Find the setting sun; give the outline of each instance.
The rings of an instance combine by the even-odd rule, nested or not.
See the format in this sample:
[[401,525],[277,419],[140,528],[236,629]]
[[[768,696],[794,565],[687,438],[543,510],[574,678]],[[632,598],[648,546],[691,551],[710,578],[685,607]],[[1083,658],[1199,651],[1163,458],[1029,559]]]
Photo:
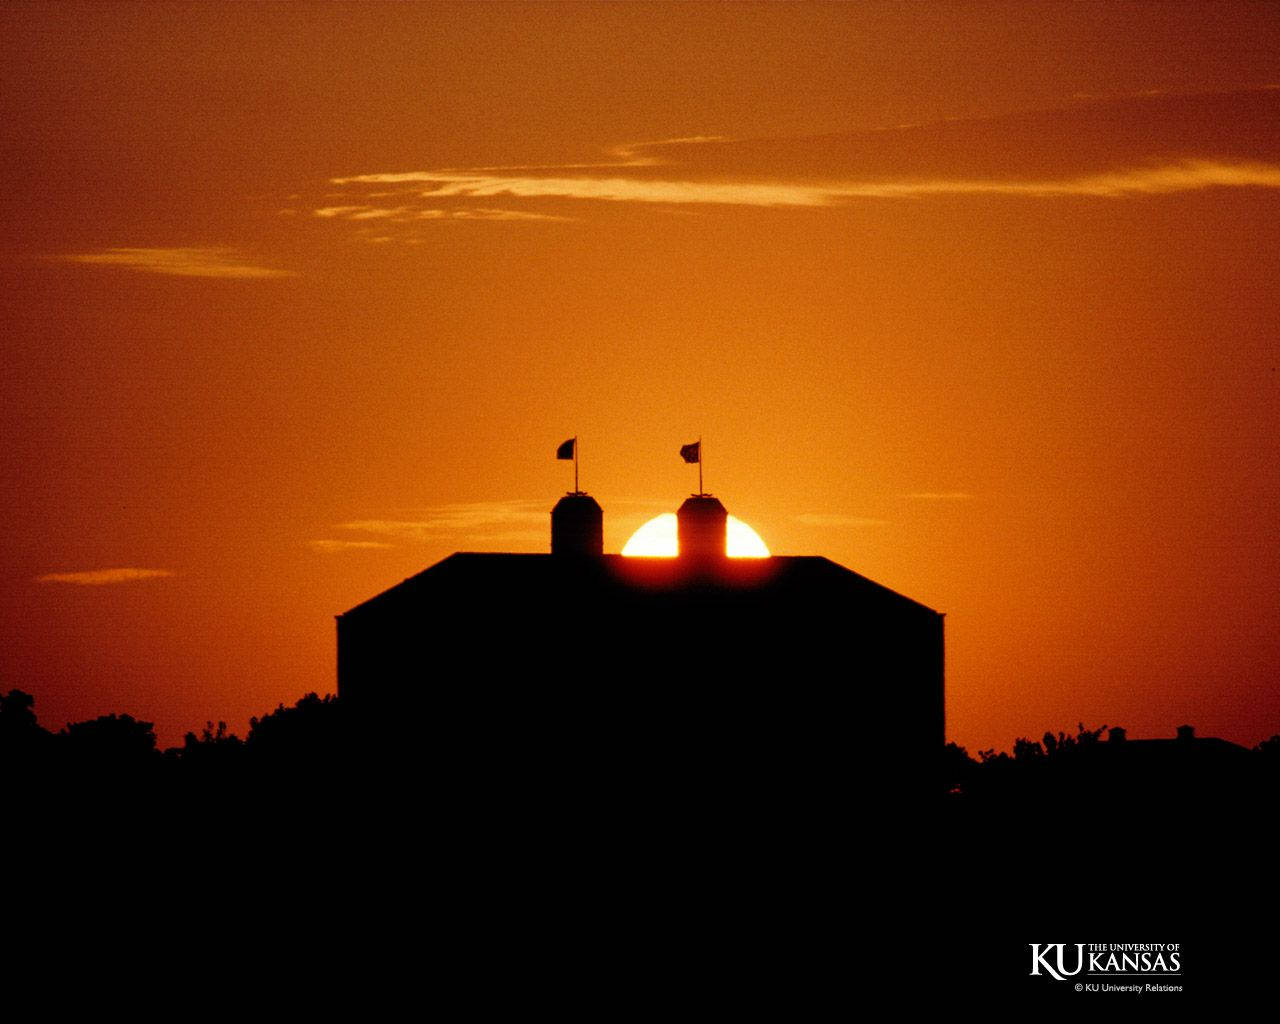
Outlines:
[[[674,513],[665,513],[650,520],[635,531],[622,550],[622,555],[632,557],[676,557],[678,553],[677,518]],[[764,542],[752,528],[730,514],[727,521],[726,556],[734,558],[759,558],[770,557],[770,552]]]

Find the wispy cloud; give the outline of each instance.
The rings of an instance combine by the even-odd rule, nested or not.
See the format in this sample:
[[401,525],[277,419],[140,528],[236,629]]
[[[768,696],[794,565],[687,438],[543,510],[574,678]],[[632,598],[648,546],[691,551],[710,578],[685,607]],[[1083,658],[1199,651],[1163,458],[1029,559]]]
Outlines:
[[851,528],[886,525],[888,521],[883,519],[836,514],[814,513],[804,513],[795,517],[798,522],[808,525],[823,527]]
[[[665,180],[618,177],[549,177],[484,174],[455,174],[431,171],[364,175],[332,179],[338,185],[418,182],[428,186],[420,192],[421,199],[474,199],[504,196],[520,199],[550,198],[679,205],[702,204],[765,207],[827,207],[864,199],[903,199],[950,195],[987,195],[1029,197],[1119,197],[1138,194],[1154,195],[1207,189],[1254,187],[1280,190],[1280,165],[1261,162],[1226,162],[1211,160],[1184,160],[1155,166],[1130,167],[1102,173],[1060,178],[910,178],[832,181],[827,183]],[[317,216],[342,216],[353,220],[412,216],[405,207],[382,209],[360,206],[343,206],[318,209]],[[464,215],[459,211],[434,211],[431,215],[441,217]]]
[[132,248],[108,248],[99,252],[69,254],[61,258],[72,262],[122,268],[146,272],[178,276],[229,279],[269,279],[295,276],[293,272],[260,266],[230,248]]
[[549,513],[545,502],[533,500],[510,500],[512,501],[453,504],[417,510],[402,518],[373,518],[348,521],[337,525],[336,529],[394,540],[424,543],[446,540],[495,542],[501,540],[526,540],[549,535]]
[[316,216],[324,218],[338,218],[352,220],[392,219],[403,220],[411,219],[415,211],[410,207],[381,208],[364,205],[349,205],[320,208],[314,211]]
[[905,498],[927,501],[969,501],[974,499],[974,495],[965,492],[953,491],[945,492],[915,492],[904,495]]
[[509,206],[546,216],[546,205],[571,201],[667,205],[671,209],[709,206],[823,209],[876,200],[900,201],[931,197],[991,196],[1025,200],[1076,197],[1107,199],[1225,189],[1280,189],[1280,145],[1271,129],[1280,113],[1280,95],[1274,90],[1249,89],[1218,94],[1131,96],[1074,104],[1061,109],[801,137],[742,139],[696,136],[614,146],[601,160],[547,165],[514,165],[386,170],[333,177],[316,214],[345,219],[390,220],[414,215],[449,220],[501,196]]
[[495,208],[475,208],[446,211],[442,210],[421,211],[420,219],[437,219],[446,218],[468,220],[520,221],[570,221],[574,218],[537,212],[508,210]]
[[990,194],[1037,197],[1072,196],[1115,197],[1134,194],[1163,194],[1221,187],[1239,187],[1280,188],[1280,166],[1261,162],[1226,163],[1210,160],[1186,160],[1160,166],[1138,167],[1071,178],[1039,180],[936,180],[854,183],[831,190],[834,197],[894,198],[949,194],[975,195]]
[[694,136],[682,136],[644,142],[626,143],[615,147],[612,151],[619,158],[623,165],[632,166],[648,166],[663,162],[661,158],[652,155],[652,151],[668,147],[688,146],[732,141],[729,137],[721,135],[696,135]]
[[323,553],[333,553],[356,550],[392,549],[395,545],[385,542],[361,540],[344,540],[320,539],[308,542],[309,546],[315,551]]
[[62,573],[50,573],[37,577],[37,582],[48,583],[61,583],[85,586],[98,586],[143,580],[170,577],[175,574],[170,570],[138,568],[114,568],[86,571]]
[[440,208],[421,208],[406,206],[383,208],[364,205],[349,205],[318,208],[314,212],[315,216],[327,219],[339,219],[352,221],[387,220],[397,223],[411,223],[416,221],[433,220],[550,221],[570,221],[569,217],[529,211],[519,211],[495,208],[463,208],[447,210]]
[[651,180],[621,177],[551,177],[456,174],[425,171],[421,172],[364,175],[332,180],[336,184],[360,184],[418,182],[430,185],[420,193],[422,198],[490,198],[501,196],[520,198],[567,198],[571,199],[674,204],[708,204],[762,206],[824,206],[833,200],[829,190],[801,185],[721,181]]

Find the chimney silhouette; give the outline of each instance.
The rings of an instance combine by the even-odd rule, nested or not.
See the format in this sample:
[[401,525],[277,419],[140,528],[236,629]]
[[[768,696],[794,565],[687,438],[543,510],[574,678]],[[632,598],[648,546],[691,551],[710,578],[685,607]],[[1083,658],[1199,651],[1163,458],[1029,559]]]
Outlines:
[[726,558],[727,512],[719,500],[709,495],[694,495],[685,500],[677,512],[679,557],[706,561]]
[[603,554],[602,508],[594,499],[584,492],[576,492],[563,496],[551,511],[551,551],[553,555],[582,555],[599,556]]

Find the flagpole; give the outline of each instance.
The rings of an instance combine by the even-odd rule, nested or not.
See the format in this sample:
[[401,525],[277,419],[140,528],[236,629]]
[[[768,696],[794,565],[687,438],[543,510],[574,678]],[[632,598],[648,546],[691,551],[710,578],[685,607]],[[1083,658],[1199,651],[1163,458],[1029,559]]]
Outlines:
[[579,492],[578,466],[579,444],[577,436],[575,434],[574,443],[574,461],[575,483],[574,491],[576,496]]
[[699,496],[705,496],[705,492],[703,488],[703,462],[704,456],[702,446],[702,439],[700,435],[699,442]]

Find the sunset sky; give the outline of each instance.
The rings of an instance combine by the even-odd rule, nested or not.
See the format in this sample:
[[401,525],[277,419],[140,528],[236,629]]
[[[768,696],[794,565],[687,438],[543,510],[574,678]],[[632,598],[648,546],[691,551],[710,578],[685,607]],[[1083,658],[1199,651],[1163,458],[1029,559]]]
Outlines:
[[1,689],[27,689],[46,728],[114,711],[156,722],[162,745],[219,718],[243,734],[249,716],[335,686],[335,615],[457,550],[548,551],[550,508],[573,480],[554,447],[579,435],[582,485],[603,504],[607,552],[697,488],[679,445],[703,438],[707,486],[777,554],[824,555],[946,614],[948,736],[974,750],[1077,725],[1124,725],[1132,736],[1171,736],[1179,723],[1250,745],[1280,730],[1280,6],[1261,4],[478,5],[16,4],[0,5],[0,274]]

